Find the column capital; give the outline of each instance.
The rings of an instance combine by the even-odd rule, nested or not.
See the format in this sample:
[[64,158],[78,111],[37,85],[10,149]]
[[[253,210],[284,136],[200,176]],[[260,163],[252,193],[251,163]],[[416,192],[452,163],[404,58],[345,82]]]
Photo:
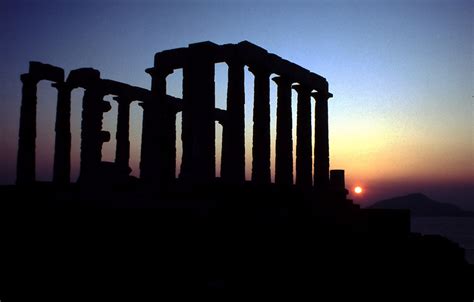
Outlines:
[[56,82],[51,84],[51,87],[53,87],[59,90],[64,89],[70,90],[70,91],[74,89],[75,87],[69,83],[67,82]]
[[333,97],[333,94],[328,92],[313,92],[312,91],[311,96],[315,98],[316,101],[325,99],[327,101],[328,99]]
[[[170,113],[176,114],[183,111],[183,105],[179,103],[174,102],[170,102],[170,101],[171,100],[167,99],[162,108],[165,108],[170,111]],[[157,102],[155,102],[148,100],[149,101],[144,101],[138,102],[138,107],[139,105],[142,109],[146,109],[154,106],[152,105],[155,105],[156,107]]]
[[26,74],[21,74],[20,78],[23,84],[28,83],[32,83],[36,85],[41,79],[38,78],[33,75],[34,74],[28,73],[24,73]]
[[231,66],[240,67],[244,67],[245,65],[244,61],[240,58],[236,56],[231,56],[227,58],[226,58],[225,62],[229,67]]
[[150,67],[152,68],[148,68],[144,71],[147,73],[151,76],[153,77],[158,76],[166,77],[174,72],[174,70],[173,68],[155,67]]
[[135,99],[133,97],[125,95],[118,95],[113,97],[113,99],[119,103],[128,103],[128,104],[132,103]]
[[311,95],[312,90],[313,90],[312,88],[302,84],[296,83],[297,84],[293,84],[292,87],[294,90],[298,92],[298,94],[304,94]]
[[85,88],[84,94],[90,94],[94,95],[94,98],[101,99],[110,94],[105,90],[105,89],[100,81],[98,81]]
[[272,78],[272,80],[278,85],[283,85],[292,86],[290,85],[294,82],[291,79],[285,76],[277,76]]
[[271,70],[263,66],[259,65],[251,65],[253,66],[249,66],[249,71],[253,73],[254,75],[255,76],[260,75],[269,77],[272,72],[271,71]]

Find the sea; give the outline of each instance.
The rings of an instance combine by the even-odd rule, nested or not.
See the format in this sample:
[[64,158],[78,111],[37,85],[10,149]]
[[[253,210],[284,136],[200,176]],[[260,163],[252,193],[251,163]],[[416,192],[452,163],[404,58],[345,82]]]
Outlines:
[[411,231],[423,234],[437,234],[445,237],[457,243],[465,249],[466,260],[470,263],[474,265],[474,217],[412,217],[411,222]]

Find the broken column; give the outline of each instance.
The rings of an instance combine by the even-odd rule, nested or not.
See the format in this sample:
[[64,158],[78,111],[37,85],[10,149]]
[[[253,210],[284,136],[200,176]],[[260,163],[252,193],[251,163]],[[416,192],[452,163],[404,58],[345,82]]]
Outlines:
[[143,121],[142,146],[140,168],[140,177],[146,182],[156,185],[158,190],[166,189],[169,184],[174,181],[175,177],[176,153],[176,112],[168,101],[166,89],[166,77],[173,72],[173,69],[157,67],[146,70],[152,77],[152,85],[150,98],[146,100],[142,106],[144,108]]
[[125,96],[118,96],[113,98],[118,102],[118,115],[117,119],[116,142],[116,149],[115,162],[121,171],[128,171],[129,169],[130,146],[129,135],[130,106],[130,105],[133,100],[131,97]]
[[214,111],[215,107],[214,54],[215,44],[210,42],[204,42],[189,45],[189,56],[183,70],[183,99],[184,105],[182,117],[182,129],[183,151],[182,172],[179,176],[187,182],[193,184],[207,184],[213,181],[215,177],[215,116]]
[[254,75],[254,95],[253,128],[253,140],[252,153],[253,157],[252,168],[252,182],[259,184],[267,184],[271,182],[270,165],[270,122],[269,77],[271,73],[269,70],[261,66],[256,65],[249,68],[249,69]]
[[56,133],[55,140],[54,164],[53,169],[53,182],[57,184],[62,184],[62,185],[70,183],[70,176],[71,162],[70,158],[71,146],[71,128],[70,124],[71,110],[71,92],[74,87],[65,82],[57,83],[51,85],[58,90],[57,109],[56,113],[55,132]]
[[293,85],[293,87],[298,92],[297,103],[297,134],[296,157],[296,185],[305,188],[310,188],[312,185],[312,156],[311,127],[311,91],[312,89],[300,84]]
[[221,168],[221,176],[224,181],[231,183],[243,183],[245,180],[245,108],[244,63],[236,58],[227,59],[228,70],[227,105],[227,112],[225,125],[223,125],[222,151]]
[[80,179],[81,182],[87,182],[94,183],[94,182],[99,174],[102,155],[102,143],[110,141],[110,133],[106,131],[102,131],[102,127],[103,113],[109,111],[111,108],[110,102],[103,101],[104,94],[98,82],[91,87],[87,88],[84,94],[82,115],[81,132]]
[[333,95],[325,90],[321,92],[317,92],[312,94],[316,101],[315,104],[315,135],[314,158],[314,184],[317,189],[326,190],[329,184],[329,151],[328,128],[328,99]]
[[277,83],[278,88],[277,91],[277,109],[276,144],[275,175],[275,183],[282,185],[289,185],[293,184],[293,151],[292,128],[291,88],[292,81],[284,76],[280,76],[272,79]]
[[330,185],[331,195],[332,195],[334,199],[345,200],[349,192],[348,191],[345,187],[345,181],[344,170],[331,170],[330,173]]

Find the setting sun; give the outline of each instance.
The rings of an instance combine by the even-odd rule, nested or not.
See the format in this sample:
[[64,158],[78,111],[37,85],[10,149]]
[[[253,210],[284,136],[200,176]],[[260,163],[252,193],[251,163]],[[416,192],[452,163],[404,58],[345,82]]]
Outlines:
[[354,188],[354,192],[357,194],[361,194],[363,190],[362,189],[360,186],[358,186]]

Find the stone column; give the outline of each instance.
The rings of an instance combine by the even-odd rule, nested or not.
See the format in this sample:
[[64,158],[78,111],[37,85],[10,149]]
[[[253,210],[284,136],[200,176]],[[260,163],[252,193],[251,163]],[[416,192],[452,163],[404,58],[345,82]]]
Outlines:
[[275,183],[282,185],[293,185],[293,151],[292,128],[291,88],[292,81],[286,77],[281,76],[273,78],[273,79],[278,86],[277,93],[277,116],[276,151],[275,174]]
[[269,77],[271,73],[269,70],[259,66],[252,66],[249,70],[255,75],[254,84],[254,97],[253,120],[253,140],[252,153],[253,157],[252,168],[252,182],[259,184],[267,184],[271,182],[270,165],[270,122]]
[[36,126],[37,88],[37,83],[40,81],[30,74],[21,74],[21,80],[23,84],[22,89],[22,98],[20,116],[19,135],[19,139],[17,159],[17,175],[16,184],[32,184],[35,180],[35,152]]
[[113,98],[118,102],[118,112],[116,134],[116,149],[115,162],[122,171],[128,171],[129,167],[130,148],[129,133],[130,108],[130,104],[133,100],[132,98],[125,96],[118,96]]
[[297,107],[297,135],[296,158],[296,185],[305,188],[310,188],[312,185],[312,154],[311,129],[311,91],[312,89],[302,85],[297,84],[292,87],[298,92]]
[[173,69],[155,67],[146,71],[152,76],[152,82],[151,95],[142,106],[144,108],[142,142],[140,169],[140,176],[145,182],[153,184],[160,190],[166,189],[175,179],[176,151],[176,113],[172,108],[167,99],[166,84],[166,77],[173,72]]
[[231,183],[243,183],[245,180],[245,102],[244,79],[244,63],[236,59],[231,59],[227,61],[228,67],[227,107],[227,117],[226,121],[223,125],[222,151],[221,168],[221,176],[224,181]]
[[70,171],[71,161],[70,157],[71,147],[71,131],[70,127],[71,107],[71,92],[73,88],[70,84],[63,82],[61,83],[55,83],[51,85],[58,90],[57,109],[56,113],[55,132],[56,133],[55,140],[54,166],[53,169],[53,182],[57,184],[66,184],[70,183]]
[[191,128],[191,118],[192,112],[188,109],[191,97],[192,92],[190,83],[191,79],[189,72],[189,68],[184,67],[182,73],[183,71],[183,78],[182,87],[183,95],[182,126],[181,136],[182,146],[182,158],[179,179],[190,179],[192,171],[192,133],[189,129]]
[[80,181],[92,183],[100,173],[97,173],[101,162],[102,152],[102,144],[110,140],[110,133],[106,131],[102,131],[102,125],[103,113],[109,111],[111,107],[110,103],[103,100],[104,95],[100,88],[96,84],[84,91],[81,130]]
[[347,196],[349,192],[345,187],[345,181],[344,170],[331,170],[330,173],[330,184],[331,196],[333,199],[340,200],[346,200]]
[[328,99],[333,96],[328,92],[318,92],[312,94],[316,101],[315,108],[315,135],[314,158],[314,183],[316,188],[318,189],[327,190],[329,183],[329,149],[328,126]]
[[180,177],[187,182],[193,184],[207,184],[211,182],[215,179],[215,100],[214,63],[212,55],[212,47],[201,43],[189,45],[190,55],[189,60],[186,64],[183,71],[183,97],[184,105],[182,117],[183,160]]

